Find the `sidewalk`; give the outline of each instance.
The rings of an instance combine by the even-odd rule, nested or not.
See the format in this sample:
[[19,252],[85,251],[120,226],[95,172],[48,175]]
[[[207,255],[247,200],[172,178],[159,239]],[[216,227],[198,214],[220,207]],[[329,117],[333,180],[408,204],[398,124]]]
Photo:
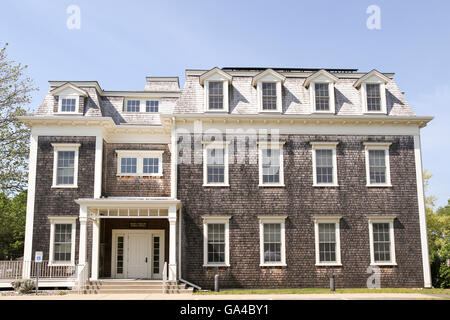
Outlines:
[[450,299],[450,295],[447,296],[443,295],[419,294],[411,293],[364,293],[360,294],[255,294],[247,295],[243,294],[233,295],[202,295],[180,294],[173,295],[153,294],[103,294],[85,295],[71,294],[60,296],[32,296],[1,296],[0,300],[195,300],[284,300],[400,300],[445,299]]

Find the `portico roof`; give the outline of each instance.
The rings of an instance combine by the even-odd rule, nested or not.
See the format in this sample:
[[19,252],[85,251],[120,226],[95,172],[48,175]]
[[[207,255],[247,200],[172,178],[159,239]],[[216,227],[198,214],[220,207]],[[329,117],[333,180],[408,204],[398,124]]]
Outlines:
[[84,205],[89,207],[104,208],[167,208],[171,206],[176,206],[178,210],[181,206],[181,201],[177,199],[168,197],[108,197],[104,198],[84,198],[76,199],[75,202],[80,205]]

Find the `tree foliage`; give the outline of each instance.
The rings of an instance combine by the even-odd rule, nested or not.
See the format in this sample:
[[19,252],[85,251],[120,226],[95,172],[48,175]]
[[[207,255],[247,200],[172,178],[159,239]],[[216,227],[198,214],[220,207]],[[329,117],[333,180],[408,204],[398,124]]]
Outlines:
[[27,171],[27,164],[29,144],[29,129],[17,119],[18,117],[26,114],[28,110],[28,105],[31,100],[31,92],[37,90],[34,86],[32,80],[24,74],[25,70],[27,66],[8,59],[6,50],[8,44],[5,44],[0,51],[0,191],[9,195],[22,191],[26,185]]
[[[446,288],[450,287],[450,267],[447,262],[450,260],[450,198],[448,201],[448,205],[438,208],[435,212],[434,205],[435,198],[428,195],[426,198],[427,226],[428,230],[428,239],[431,270],[433,286],[437,287]],[[425,193],[432,175],[424,171]]]
[[0,260],[6,260],[15,259],[23,256],[25,230],[27,195],[27,191],[23,191],[12,198],[8,198],[4,193],[0,193]]

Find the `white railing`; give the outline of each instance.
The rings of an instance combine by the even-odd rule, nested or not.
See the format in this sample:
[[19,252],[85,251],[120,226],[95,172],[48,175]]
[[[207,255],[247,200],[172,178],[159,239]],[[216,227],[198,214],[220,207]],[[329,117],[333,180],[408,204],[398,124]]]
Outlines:
[[79,294],[81,294],[89,281],[89,265],[90,264],[86,263],[83,265],[79,265],[77,266],[78,270],[77,289]]
[[162,278],[163,282],[162,289],[162,293],[164,294],[166,293],[167,279],[167,262],[164,263]]
[[23,261],[0,261],[0,279],[17,279],[22,278]]

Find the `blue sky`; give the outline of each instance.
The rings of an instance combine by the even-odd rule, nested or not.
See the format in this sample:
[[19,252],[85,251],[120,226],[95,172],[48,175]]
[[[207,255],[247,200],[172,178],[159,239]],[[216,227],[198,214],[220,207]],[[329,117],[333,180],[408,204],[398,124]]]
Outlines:
[[[450,69],[450,1],[325,1],[242,1],[79,1],[21,1],[3,0],[0,6],[0,42],[9,42],[9,57],[30,66],[27,73],[41,90],[33,95],[32,110],[40,104],[48,88],[48,80],[98,80],[104,90],[142,90],[145,83],[145,76],[179,76],[183,84],[185,69],[237,66],[283,67],[357,68],[361,71],[369,71],[375,68],[383,72],[396,72],[395,79],[417,115],[431,115],[436,117],[422,132],[423,165],[433,176],[429,192],[438,198],[437,205],[445,205],[450,197],[450,79],[448,73]],[[375,4],[381,8],[381,30],[370,30],[366,27],[367,7]],[[78,5],[81,11],[81,29],[67,29],[67,6]]]

